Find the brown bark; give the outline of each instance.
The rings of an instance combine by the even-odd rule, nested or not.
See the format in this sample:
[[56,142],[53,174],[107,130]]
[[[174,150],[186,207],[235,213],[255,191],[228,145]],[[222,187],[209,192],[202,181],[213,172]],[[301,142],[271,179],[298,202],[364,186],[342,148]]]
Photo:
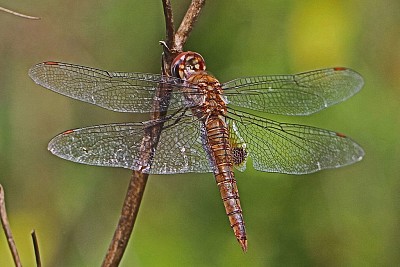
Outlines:
[[[124,252],[126,248],[134,226],[147,181],[149,175],[138,171],[134,171],[130,181],[118,224],[106,255],[101,266],[118,266],[122,258]],[[163,7],[166,26],[166,36],[163,58],[163,75],[169,75],[170,65],[176,53],[181,52],[186,41],[199,15],[201,10],[205,3],[205,0],[193,0],[190,5],[176,34],[173,22],[173,15],[170,0],[162,0]],[[152,156],[150,152],[153,148],[157,147],[158,139],[162,129],[162,124],[156,124],[158,125],[147,130],[142,140],[140,160],[142,166],[151,166]],[[153,111],[151,119],[156,120],[162,119],[166,114],[166,112],[157,112],[161,109],[159,100],[155,100],[153,104]],[[170,93],[168,89],[161,86],[156,94],[160,96],[153,99],[165,99]]]

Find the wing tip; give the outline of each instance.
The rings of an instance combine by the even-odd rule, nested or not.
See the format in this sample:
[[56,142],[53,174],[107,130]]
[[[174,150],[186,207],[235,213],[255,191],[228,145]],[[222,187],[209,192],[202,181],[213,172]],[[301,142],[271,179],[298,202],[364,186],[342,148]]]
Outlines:
[[356,93],[361,90],[361,89],[364,85],[365,84],[364,79],[360,73],[350,68],[344,67],[333,67],[335,68],[331,68],[335,71],[340,72],[342,71],[347,73],[349,77],[350,76],[354,78],[354,79],[357,83],[355,86],[354,94],[355,93]]

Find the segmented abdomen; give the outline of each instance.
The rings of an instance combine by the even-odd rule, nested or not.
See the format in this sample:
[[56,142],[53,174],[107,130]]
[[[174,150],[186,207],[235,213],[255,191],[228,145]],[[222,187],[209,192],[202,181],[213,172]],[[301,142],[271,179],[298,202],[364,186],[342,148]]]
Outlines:
[[205,125],[207,145],[210,155],[210,160],[213,165],[213,171],[224,205],[227,214],[232,228],[237,239],[241,245],[243,250],[247,250],[247,240],[245,227],[239,197],[239,195],[233,171],[233,165],[231,145],[230,145],[228,128],[226,124],[224,116],[210,116],[206,121]]

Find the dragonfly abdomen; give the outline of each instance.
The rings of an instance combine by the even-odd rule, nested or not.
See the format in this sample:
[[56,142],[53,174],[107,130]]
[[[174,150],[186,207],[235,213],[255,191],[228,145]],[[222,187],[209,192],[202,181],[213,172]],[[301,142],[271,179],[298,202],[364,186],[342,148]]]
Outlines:
[[247,240],[245,226],[236,181],[233,170],[232,153],[231,146],[229,141],[228,130],[224,117],[210,115],[205,123],[207,145],[211,155],[210,155],[212,167],[218,188],[225,207],[226,213],[229,219],[231,228],[232,228],[237,239],[241,245],[243,250],[246,251],[247,247]]

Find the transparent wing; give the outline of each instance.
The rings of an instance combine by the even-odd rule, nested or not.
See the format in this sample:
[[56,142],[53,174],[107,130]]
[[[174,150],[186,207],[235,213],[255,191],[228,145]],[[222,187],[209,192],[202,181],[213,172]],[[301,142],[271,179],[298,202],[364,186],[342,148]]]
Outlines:
[[342,134],[330,131],[302,125],[281,123],[251,115],[251,114],[230,110],[227,117],[228,124],[234,123],[246,144],[246,150],[248,154],[252,159],[254,168],[261,171],[294,174],[303,174],[310,173],[329,168],[335,168],[351,164],[361,160],[364,155],[363,149],[355,142]]
[[292,75],[284,75],[264,76],[241,78],[223,84],[224,92],[230,104],[258,111],[287,115],[308,115],[345,100],[359,91],[362,87],[364,83],[363,79],[360,74],[350,69],[340,67],[318,70]]
[[[145,133],[146,127],[150,127],[156,123],[147,121],[146,123],[132,123],[101,125],[67,131],[56,136],[49,143],[48,148],[53,154],[65,159],[83,164],[114,167],[121,167],[136,170],[141,170],[139,152],[142,140]],[[200,132],[199,122],[194,120],[192,116],[183,116],[177,120],[171,119],[165,122],[162,130],[157,148],[154,153],[153,163],[149,171],[144,171],[153,174],[167,174],[193,172],[210,172],[211,170],[207,157],[202,146]]]
[[[134,73],[110,72],[88,67],[56,62],[45,62],[33,66],[29,71],[29,76],[39,85],[66,96],[96,105],[111,110],[121,112],[136,112],[141,113],[150,112],[153,104],[155,91],[160,84],[164,84],[173,91],[168,105],[168,99],[161,99],[161,112],[167,109],[178,109],[184,105],[184,98],[179,89],[181,80],[175,78],[154,74]],[[198,90],[193,87],[193,94]],[[190,90],[186,84],[186,91]]]

